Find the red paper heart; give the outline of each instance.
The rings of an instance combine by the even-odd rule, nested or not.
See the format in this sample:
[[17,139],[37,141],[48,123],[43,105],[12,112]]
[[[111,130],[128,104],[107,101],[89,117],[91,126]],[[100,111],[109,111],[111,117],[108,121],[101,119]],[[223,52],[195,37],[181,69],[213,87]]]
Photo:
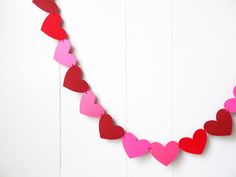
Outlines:
[[89,90],[89,86],[88,86],[87,82],[81,79],[82,77],[82,72],[80,68],[78,66],[74,65],[75,66],[70,67],[66,74],[64,79],[64,83],[63,86],[73,91],[82,93],[87,91]]
[[59,9],[56,3],[52,0],[33,0],[32,2],[41,9],[49,13],[54,13],[59,11]]
[[193,138],[191,138],[185,137],[180,140],[179,143],[180,148],[184,151],[195,154],[202,154],[203,151],[205,147],[207,140],[207,135],[205,131],[206,130],[200,129],[199,129],[194,133]]
[[58,40],[62,40],[67,39],[67,35],[65,31],[61,26],[63,21],[62,20],[60,15],[55,13],[51,14],[49,14],[44,21],[42,26],[41,29],[44,33],[53,38]]
[[107,114],[104,114],[100,119],[99,125],[100,137],[106,139],[118,139],[123,137],[125,133],[124,129],[122,127],[115,125],[114,124],[113,120],[111,116]]
[[216,122],[215,120],[211,120],[207,122],[204,124],[204,128],[207,132],[208,133],[212,135],[221,136],[231,135],[232,131],[232,118],[231,113],[224,109],[222,109],[218,111],[216,115]]

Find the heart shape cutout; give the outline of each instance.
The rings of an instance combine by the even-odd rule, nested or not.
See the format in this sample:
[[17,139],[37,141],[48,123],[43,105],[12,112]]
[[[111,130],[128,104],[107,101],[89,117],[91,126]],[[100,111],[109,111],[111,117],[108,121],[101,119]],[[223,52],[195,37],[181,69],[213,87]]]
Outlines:
[[219,136],[224,136],[231,135],[232,131],[232,118],[231,113],[224,109],[222,109],[218,111],[216,115],[216,122],[215,120],[211,120],[205,123],[204,125],[204,129],[206,130],[208,134]]
[[104,114],[100,119],[99,123],[99,127],[100,137],[104,139],[108,139],[112,140],[122,138],[124,136],[125,132],[123,128],[117,125],[114,125],[114,124],[113,120],[111,116],[107,114]]
[[81,99],[80,106],[80,113],[81,113],[88,116],[93,117],[99,117],[103,115],[104,114],[104,110],[103,107],[98,104],[95,103],[96,99],[95,95],[90,91],[86,92],[88,93],[84,93]]
[[[224,108],[230,112],[235,113],[236,113],[236,98],[232,98],[231,98],[227,100],[224,104]],[[233,91],[234,97],[236,97],[236,87],[234,87]]]
[[60,40],[58,44],[55,51],[54,55],[54,59],[59,63],[67,67],[70,67],[76,64],[76,58],[73,54],[69,53],[71,48],[71,46],[69,40]]
[[38,7],[43,10],[49,13],[54,13],[59,11],[59,9],[56,3],[52,0],[33,0],[32,2]]
[[157,142],[152,143],[151,146],[150,152],[154,157],[157,160],[166,166],[167,166],[176,159],[179,153],[179,147],[178,143],[174,141],[170,141],[164,146],[161,144]]
[[133,158],[141,156],[149,152],[150,146],[150,145],[149,141],[145,140],[146,139],[139,140],[131,133],[127,132],[122,138],[122,143],[125,150],[129,158]]
[[70,67],[65,76],[63,86],[73,91],[81,93],[88,91],[89,87],[86,81],[85,81],[81,79],[82,77],[82,72],[80,68],[78,66],[74,65],[75,66]]
[[196,154],[202,154],[204,150],[207,140],[207,135],[205,131],[206,130],[201,129],[197,129],[199,130],[196,130],[193,136],[193,138],[185,137],[180,140],[179,143],[180,148],[184,151],[189,153]]
[[53,38],[58,40],[62,40],[67,39],[67,35],[65,31],[61,26],[62,24],[62,20],[60,15],[56,13],[51,13],[53,14],[49,14],[44,21],[42,26],[41,29],[44,33]]

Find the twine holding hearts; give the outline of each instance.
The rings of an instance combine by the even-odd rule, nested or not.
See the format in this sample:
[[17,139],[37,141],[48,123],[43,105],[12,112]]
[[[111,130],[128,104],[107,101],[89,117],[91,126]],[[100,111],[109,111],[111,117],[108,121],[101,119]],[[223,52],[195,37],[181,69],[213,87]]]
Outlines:
[[233,91],[234,97],[227,100],[224,104],[224,109],[217,110],[216,116],[216,120],[211,120],[206,122],[203,127],[195,131],[191,138],[187,137],[181,138],[179,142],[171,141],[164,145],[158,142],[150,142],[144,139],[138,140],[133,133],[127,132],[120,126],[116,124],[111,116],[105,112],[104,108],[96,100],[96,95],[91,91],[87,82],[83,79],[82,70],[76,63],[76,58],[71,49],[71,45],[66,32],[62,27],[63,21],[59,13],[59,9],[54,0],[33,0],[33,3],[41,9],[48,13],[49,13],[42,25],[41,30],[46,34],[52,38],[59,40],[59,42],[55,50],[53,58],[60,64],[69,68],[65,76],[63,86],[72,91],[83,94],[80,103],[80,113],[89,117],[98,118],[99,120],[99,134],[102,139],[113,140],[121,139],[122,141],[123,147],[126,153],[129,158],[136,158],[145,155],[149,153],[159,162],[166,166],[170,164],[178,157],[180,150],[193,154],[201,154],[203,153],[207,143],[208,135],[219,136],[227,136],[232,134],[232,125],[233,123],[231,113],[236,113],[236,86]]

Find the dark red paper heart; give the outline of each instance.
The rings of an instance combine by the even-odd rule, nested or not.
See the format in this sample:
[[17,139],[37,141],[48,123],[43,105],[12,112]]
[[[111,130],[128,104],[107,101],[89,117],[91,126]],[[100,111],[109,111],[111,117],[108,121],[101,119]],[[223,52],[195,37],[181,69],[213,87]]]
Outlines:
[[123,137],[125,133],[123,128],[119,126],[115,125],[114,124],[113,120],[111,116],[107,114],[105,114],[100,118],[99,127],[100,137],[106,139],[118,139]]
[[180,140],[179,143],[180,148],[184,151],[195,154],[202,154],[203,151],[205,147],[207,140],[207,135],[205,131],[206,130],[201,129],[197,129],[199,130],[196,130],[192,138],[185,137]]
[[59,9],[57,5],[54,1],[55,0],[33,0],[32,2],[41,9],[49,13],[55,13],[59,11]]
[[49,14],[44,21],[42,26],[41,29],[44,33],[53,38],[58,40],[62,40],[67,39],[67,35],[65,31],[61,26],[63,21],[62,20],[60,15],[55,13],[51,14]]
[[216,115],[216,122],[215,120],[211,120],[207,122],[204,124],[204,128],[207,132],[208,133],[212,135],[221,136],[231,135],[232,131],[232,118],[231,113],[224,109],[222,109],[218,111]]
[[88,86],[87,82],[81,79],[82,77],[82,72],[80,68],[78,66],[74,65],[75,66],[70,67],[65,76],[63,86],[73,91],[82,93],[87,91],[89,90],[89,86]]

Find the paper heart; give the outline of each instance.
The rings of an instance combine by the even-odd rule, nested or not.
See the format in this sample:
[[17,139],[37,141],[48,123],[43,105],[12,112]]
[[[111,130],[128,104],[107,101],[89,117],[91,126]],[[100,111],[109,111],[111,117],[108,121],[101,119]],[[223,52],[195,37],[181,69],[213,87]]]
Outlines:
[[59,9],[55,2],[52,0],[33,0],[32,2],[41,9],[49,13],[54,13],[59,11]]
[[96,99],[95,95],[90,91],[86,92],[88,93],[84,93],[81,99],[80,106],[80,113],[81,113],[88,116],[93,117],[99,117],[103,115],[104,114],[104,110],[103,107],[96,103],[95,104]]
[[150,152],[155,158],[157,160],[166,166],[167,166],[176,159],[179,153],[179,147],[178,143],[174,141],[170,141],[170,142],[165,145],[167,146],[164,146],[161,144],[157,142],[152,143],[151,146]]
[[187,153],[198,154],[202,154],[203,151],[205,147],[207,140],[207,136],[206,132],[202,129],[197,129],[199,130],[196,130],[192,138],[185,137],[180,140],[179,143],[180,148],[184,151],[189,152]]
[[145,154],[149,151],[150,147],[150,145],[149,141],[142,139],[143,140],[139,140],[131,133],[126,132],[122,139],[123,146],[129,158],[132,158],[144,155]]
[[[224,108],[230,112],[235,113],[236,113],[236,98],[231,98],[227,100],[224,104]],[[235,86],[233,91],[234,97],[236,97],[236,88]]]
[[76,64],[76,58],[73,54],[69,53],[71,48],[71,46],[69,40],[62,40],[61,42],[60,40],[56,48],[54,55],[54,59],[59,63],[65,66],[70,67]]
[[63,86],[71,90],[76,92],[80,92],[80,93],[88,91],[89,87],[86,81],[85,81],[81,79],[82,75],[82,71],[81,70],[78,66],[75,65],[70,68],[69,69],[66,74],[64,80]]
[[122,127],[115,125],[114,124],[113,120],[111,116],[107,114],[104,114],[100,119],[99,123],[99,127],[100,137],[104,139],[118,139],[123,137],[125,133],[124,129]]
[[222,109],[218,111],[216,115],[216,122],[215,120],[211,120],[207,122],[204,124],[204,128],[207,132],[208,133],[212,135],[221,136],[231,135],[232,129],[232,118],[230,112],[224,109]]
[[42,26],[41,29],[44,33],[53,38],[59,40],[63,40],[67,38],[67,35],[63,28],[61,27],[62,23],[62,20],[60,15],[55,13],[51,14],[49,14],[44,21]]

